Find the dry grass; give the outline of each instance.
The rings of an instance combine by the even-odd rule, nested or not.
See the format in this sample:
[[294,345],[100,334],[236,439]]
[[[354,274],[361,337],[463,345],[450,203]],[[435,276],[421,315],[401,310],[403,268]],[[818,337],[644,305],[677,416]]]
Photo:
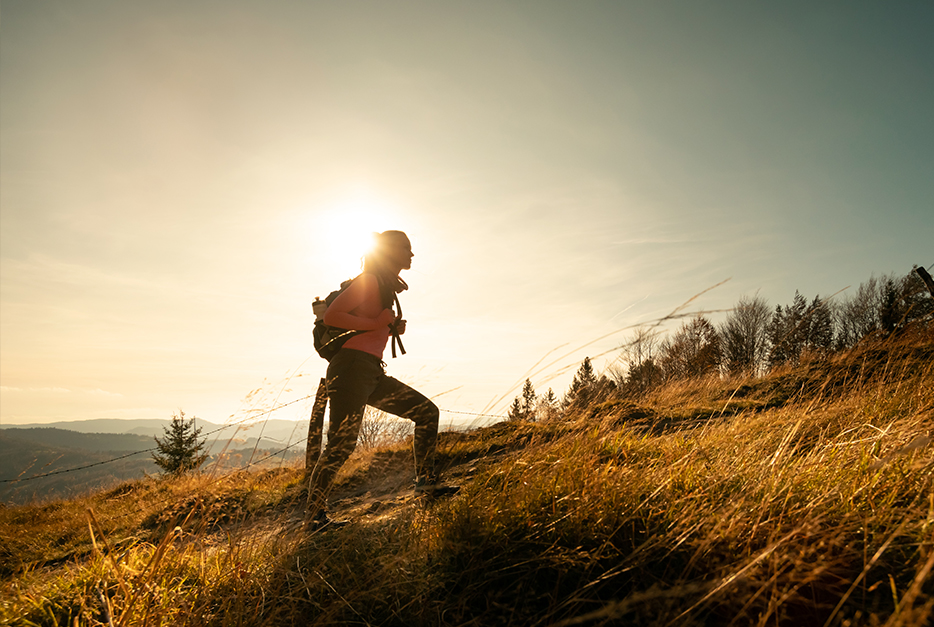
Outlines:
[[864,346],[828,361],[815,361],[762,378],[740,381],[696,380],[670,385],[635,402],[609,401],[562,421],[543,424],[500,424],[471,434],[442,437],[443,458],[465,487],[457,497],[425,509],[403,493],[410,461],[402,448],[361,453],[341,474],[342,506],[355,522],[345,528],[309,534],[290,522],[302,497],[300,470],[138,482],[91,497],[41,506],[1,509],[3,622],[16,625],[330,625],[876,625],[922,627],[934,616],[934,444],[934,341],[925,329],[886,343]]

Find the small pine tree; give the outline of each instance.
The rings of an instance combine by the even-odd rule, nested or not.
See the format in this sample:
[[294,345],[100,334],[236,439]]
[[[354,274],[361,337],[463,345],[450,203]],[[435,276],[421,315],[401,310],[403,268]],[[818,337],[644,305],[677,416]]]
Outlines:
[[512,421],[518,421],[523,419],[523,414],[520,399],[519,397],[515,397],[513,402],[507,414],[507,420]]
[[630,366],[629,371],[620,385],[620,391],[625,395],[633,397],[638,397],[663,383],[665,378],[665,374],[663,369],[657,365],[654,359],[650,358],[635,366]]
[[809,324],[806,348],[817,354],[825,355],[832,350],[834,342],[833,313],[826,299],[822,300],[816,295],[808,310]]
[[198,468],[208,457],[207,453],[202,452],[205,446],[205,439],[199,439],[201,428],[195,428],[194,419],[186,422],[184,412],[180,410],[178,414],[173,414],[172,421],[168,427],[164,427],[165,437],[161,439],[155,436],[158,452],[152,454],[153,461],[166,473],[179,474]]
[[885,281],[882,290],[882,300],[879,312],[880,325],[883,331],[887,334],[892,333],[896,328],[901,320],[903,312],[900,309],[899,295],[895,281],[890,278]]
[[537,396],[532,385],[530,380],[526,379],[523,387],[520,404],[524,419],[529,420],[535,420],[536,406]]
[[792,303],[784,308],[778,305],[767,327],[767,336],[771,346],[769,351],[768,364],[772,368],[788,363],[794,364],[798,362],[807,343],[810,319],[807,303],[803,295],[796,290]]
[[537,408],[537,396],[532,385],[530,380],[526,379],[520,396],[515,397],[511,405],[506,418],[511,421],[526,420],[535,420]]
[[564,400],[564,404],[565,408],[580,408],[585,407],[590,404],[594,398],[597,384],[597,378],[589,357],[585,357],[573,380]]

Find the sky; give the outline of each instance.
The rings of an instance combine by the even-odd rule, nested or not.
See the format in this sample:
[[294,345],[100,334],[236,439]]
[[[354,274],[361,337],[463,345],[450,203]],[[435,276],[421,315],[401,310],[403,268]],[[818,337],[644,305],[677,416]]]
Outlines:
[[603,372],[614,365],[629,334],[683,306],[718,323],[740,297],[760,295],[774,307],[801,293],[844,298],[867,278],[934,264],[934,5],[928,3],[572,2],[398,2],[3,0],[0,9],[0,426],[102,418],[168,418],[178,410],[219,424],[291,402],[272,417],[304,419],[326,363],[313,352],[311,303],[360,271],[361,243],[370,232],[397,228],[409,233],[415,256],[401,300],[408,324],[403,358],[386,357],[389,372],[436,399],[444,422],[489,421],[473,414],[503,414],[527,376],[541,393],[551,386],[560,397],[585,355]]

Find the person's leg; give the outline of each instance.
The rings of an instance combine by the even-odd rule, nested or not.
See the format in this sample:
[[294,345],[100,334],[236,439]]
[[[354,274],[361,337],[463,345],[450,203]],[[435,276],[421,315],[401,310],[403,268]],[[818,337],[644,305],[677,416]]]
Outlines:
[[327,389],[330,406],[330,414],[327,443],[313,470],[309,481],[307,515],[312,518],[320,515],[324,510],[334,476],[354,450],[363,418],[366,403],[383,375],[382,366],[377,358],[362,352],[344,349],[334,357],[328,367],[327,380]]
[[440,413],[439,409],[433,402],[418,391],[390,376],[383,376],[367,402],[367,404],[385,412],[411,420],[415,423],[414,438],[414,455],[417,480],[436,480],[435,463],[435,455]]

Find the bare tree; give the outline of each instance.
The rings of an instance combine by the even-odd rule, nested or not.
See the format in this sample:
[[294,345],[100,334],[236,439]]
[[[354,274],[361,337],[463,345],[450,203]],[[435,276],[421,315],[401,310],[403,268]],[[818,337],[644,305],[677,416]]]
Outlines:
[[767,363],[769,348],[767,333],[771,317],[771,311],[766,301],[758,296],[750,298],[743,296],[728,315],[722,326],[720,331],[723,366],[728,375],[749,374],[757,375],[763,372]]
[[620,355],[619,360],[624,364],[624,368],[610,367],[610,375],[614,381],[619,392],[624,395],[631,396],[638,396],[659,385],[665,380],[662,370],[656,363],[656,354],[662,341],[656,329],[651,327],[638,327],[630,341],[620,346]]
[[914,321],[930,319],[934,314],[934,300],[927,292],[927,287],[923,278],[914,270],[906,276],[898,277],[893,275],[871,278],[860,285],[856,293],[835,308],[834,315],[836,338],[835,348],[844,349],[853,346],[862,338],[877,332],[891,333]]
[[648,360],[654,359],[660,340],[658,333],[655,329],[648,327],[638,327],[635,332],[632,340],[621,346],[621,359],[627,363],[629,370],[639,367]]
[[552,389],[549,387],[546,393],[538,397],[537,412],[539,419],[547,421],[555,419],[559,415],[558,404],[558,400]]
[[882,304],[882,282],[874,276],[861,284],[855,293],[834,308],[836,333],[836,345],[838,349],[849,348],[856,344],[859,340],[880,328],[879,314]]
[[370,449],[402,442],[414,432],[414,423],[404,419],[397,418],[377,409],[367,406],[365,410],[364,417],[358,437],[358,445],[364,449]]

